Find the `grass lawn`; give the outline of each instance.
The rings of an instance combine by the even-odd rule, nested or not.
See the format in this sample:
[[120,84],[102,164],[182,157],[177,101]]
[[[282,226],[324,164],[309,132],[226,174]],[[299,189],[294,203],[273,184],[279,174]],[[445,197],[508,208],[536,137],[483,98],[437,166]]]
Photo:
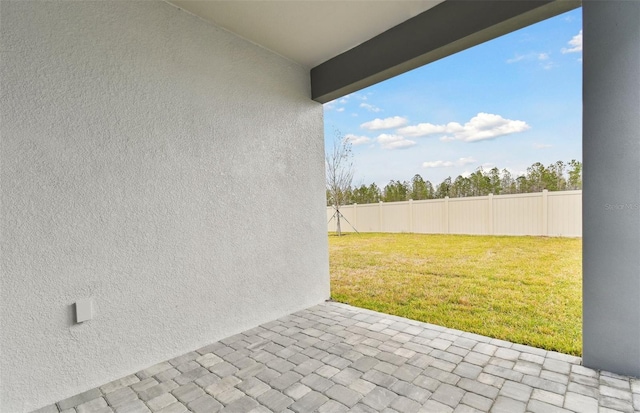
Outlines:
[[580,356],[582,352],[581,239],[563,238],[369,233],[365,234],[349,234],[339,237],[329,234],[331,290],[333,300],[373,310],[518,343]]

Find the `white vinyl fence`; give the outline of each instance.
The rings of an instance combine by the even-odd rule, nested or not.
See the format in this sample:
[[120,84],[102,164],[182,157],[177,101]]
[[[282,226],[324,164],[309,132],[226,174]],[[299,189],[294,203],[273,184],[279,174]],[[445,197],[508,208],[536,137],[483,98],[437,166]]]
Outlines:
[[[360,232],[394,232],[448,234],[505,235],[519,235],[577,237],[582,237],[582,190],[550,192],[535,193],[459,198],[368,204],[342,206],[339,212]],[[336,231],[336,221],[333,207],[327,207],[328,231]],[[345,232],[353,232],[353,227],[341,219],[341,229]]]

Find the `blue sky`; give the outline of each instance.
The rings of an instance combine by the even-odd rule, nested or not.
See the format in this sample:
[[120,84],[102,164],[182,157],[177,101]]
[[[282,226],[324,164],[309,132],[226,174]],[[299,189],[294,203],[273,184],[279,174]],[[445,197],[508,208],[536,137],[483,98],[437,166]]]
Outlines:
[[410,180],[416,173],[436,185],[448,176],[454,177],[475,171],[478,167],[508,169],[515,175],[523,174],[529,165],[539,161],[546,165],[558,161],[582,160],[581,141],[582,91],[582,10],[577,9],[448,57],[331,102],[324,105],[325,145],[329,149],[338,134],[348,138],[352,144],[355,168],[354,185],[376,183],[382,188],[391,180]]

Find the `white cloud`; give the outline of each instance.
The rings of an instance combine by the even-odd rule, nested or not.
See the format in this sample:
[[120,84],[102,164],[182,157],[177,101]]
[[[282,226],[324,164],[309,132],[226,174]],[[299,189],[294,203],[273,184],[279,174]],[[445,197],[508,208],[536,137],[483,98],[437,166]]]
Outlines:
[[463,166],[475,163],[478,161],[472,157],[460,157],[456,162],[450,161],[439,160],[435,161],[428,161],[423,163],[423,168],[437,168],[444,167]]
[[568,43],[571,47],[569,48],[562,48],[561,51],[564,54],[571,53],[575,53],[582,52],[582,30],[580,30],[578,34],[574,36],[573,37]]
[[383,149],[393,150],[396,149],[405,149],[410,147],[416,145],[416,141],[409,140],[402,136],[398,135],[384,134],[380,134],[376,139],[380,144]]
[[350,95],[347,95],[342,98],[333,100],[324,104],[323,106],[325,110],[336,110],[337,112],[341,112],[345,111],[344,105],[348,104]]
[[398,133],[409,136],[416,137],[427,136],[432,134],[436,134],[449,133],[453,131],[462,131],[463,129],[461,125],[454,122],[452,122],[446,125],[436,125],[428,123],[421,123],[417,125],[412,126],[408,126],[398,129]]
[[359,106],[368,110],[368,111],[375,112],[380,112],[381,110],[381,109],[373,105],[365,103],[361,103]]
[[448,167],[452,167],[456,165],[453,162],[449,161],[437,160],[439,161],[434,161],[424,162],[422,166],[425,168],[433,168]]
[[514,57],[506,60],[506,63],[511,64],[519,62],[528,61],[541,61],[539,62],[548,61],[550,57],[549,53],[530,52],[526,54],[518,54]]
[[361,124],[360,127],[364,129],[373,130],[379,130],[397,128],[405,125],[408,121],[407,119],[399,116],[396,116],[383,119],[377,118],[371,121]]
[[530,127],[525,121],[505,119],[499,115],[484,113],[479,113],[463,125],[456,122],[451,122],[445,125],[436,125],[428,123],[423,123],[398,129],[398,133],[406,136],[417,137],[438,134],[443,135],[440,139],[443,141],[456,141],[473,142],[492,139],[502,136],[527,131]]
[[476,163],[477,161],[477,160],[471,157],[463,157],[458,159],[458,164],[462,166],[469,164]]
[[368,137],[364,136],[359,136],[352,134],[347,134],[344,138],[345,140],[349,142],[353,145],[355,146],[363,144],[365,144],[371,141],[372,140]]
[[548,62],[544,62],[546,63],[541,64],[541,67],[545,70],[549,70],[557,66],[552,62],[550,61]]
[[525,55],[516,55],[514,58],[508,59],[505,61],[510,64],[514,63],[527,59],[527,56]]
[[549,144],[539,144],[535,143],[537,144],[533,144],[533,148],[536,149],[544,149],[553,147],[553,145]]

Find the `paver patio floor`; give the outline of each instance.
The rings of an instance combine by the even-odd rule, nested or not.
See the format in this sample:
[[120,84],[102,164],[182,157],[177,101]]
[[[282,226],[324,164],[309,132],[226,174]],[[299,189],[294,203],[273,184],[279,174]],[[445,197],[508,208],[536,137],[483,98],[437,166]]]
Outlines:
[[268,323],[41,409],[37,413],[62,412],[66,413],[221,412],[415,412],[545,412],[640,412],[640,380],[582,367],[580,358],[498,340],[331,302],[327,302]]

